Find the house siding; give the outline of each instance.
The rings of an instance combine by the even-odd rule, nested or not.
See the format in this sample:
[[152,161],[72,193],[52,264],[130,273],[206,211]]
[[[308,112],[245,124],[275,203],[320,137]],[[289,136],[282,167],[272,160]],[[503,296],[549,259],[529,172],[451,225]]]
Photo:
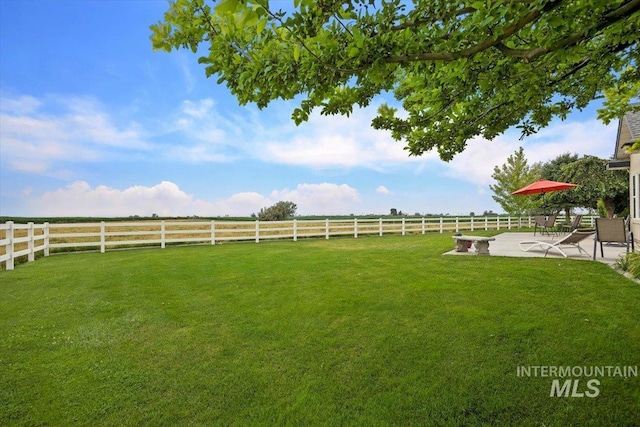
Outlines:
[[625,124],[624,126],[621,126],[619,137],[619,141],[620,145],[629,142],[633,140],[628,124],[626,118],[622,120],[624,120]]
[[631,231],[633,232],[634,240],[637,245],[640,241],[640,153],[632,153],[630,156],[629,181],[630,217],[631,215]]

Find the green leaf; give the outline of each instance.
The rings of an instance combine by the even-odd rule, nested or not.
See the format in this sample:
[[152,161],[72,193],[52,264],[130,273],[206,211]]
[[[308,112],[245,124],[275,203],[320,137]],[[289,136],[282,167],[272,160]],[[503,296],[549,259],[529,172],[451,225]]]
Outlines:
[[221,0],[215,8],[216,13],[222,15],[230,13],[234,13],[237,9],[238,4],[238,0]]
[[256,29],[256,33],[259,34],[263,31],[268,21],[267,16],[263,17],[257,22]]
[[294,61],[297,62],[299,61],[300,55],[300,47],[297,43],[293,48],[293,53]]
[[258,14],[254,11],[250,11],[245,18],[243,24],[247,26],[253,26],[258,22],[259,18]]

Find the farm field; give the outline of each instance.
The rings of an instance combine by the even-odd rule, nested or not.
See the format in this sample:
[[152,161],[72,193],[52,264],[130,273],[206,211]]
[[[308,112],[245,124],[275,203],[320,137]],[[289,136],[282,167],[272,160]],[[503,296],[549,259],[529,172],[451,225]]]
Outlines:
[[501,425],[562,426],[567,425],[632,426],[640,417],[640,376],[600,376],[587,388],[588,377],[580,377],[573,396],[549,397],[555,377],[518,375],[522,367],[543,366],[583,367],[640,366],[640,286],[601,263],[558,259],[442,256],[452,245],[451,233],[419,235],[264,242],[54,255],[0,274],[0,425]]

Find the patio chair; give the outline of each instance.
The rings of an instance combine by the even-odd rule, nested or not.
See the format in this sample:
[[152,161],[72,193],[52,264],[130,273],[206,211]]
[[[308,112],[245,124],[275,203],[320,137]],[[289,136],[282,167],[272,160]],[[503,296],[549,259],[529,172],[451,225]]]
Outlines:
[[526,252],[538,247],[542,250],[545,250],[545,258],[551,249],[556,249],[565,259],[568,255],[562,250],[562,246],[572,246],[578,249],[579,253],[583,253],[588,256],[589,254],[580,246],[580,242],[589,237],[594,235],[596,231],[592,229],[593,230],[574,230],[562,238],[554,242],[536,241],[535,240],[529,241],[523,241],[519,243],[520,249]]
[[534,236],[535,236],[537,229],[541,229],[540,233],[549,235],[551,234],[549,230],[553,230],[555,225],[556,217],[555,215],[550,215],[545,217],[543,214],[535,216],[534,232]]
[[631,240],[632,240],[630,233],[627,232],[628,228],[625,218],[596,218],[596,236],[594,243],[593,259],[596,259],[597,246],[600,242],[601,257],[604,257],[603,247],[603,243],[621,243],[626,244],[627,253],[629,252]]
[[574,220],[570,223],[562,224],[561,227],[561,231],[564,232],[570,232],[579,228],[581,221],[582,221],[583,215],[580,214],[575,216]]
[[[545,218],[543,215],[542,218],[543,222],[538,226],[538,217],[536,217],[536,225],[538,228],[542,228],[541,235],[546,233],[549,237],[553,233],[555,233],[555,228],[554,230],[556,219],[556,215],[549,215]],[[534,227],[534,234],[535,236],[536,227]]]
[[534,237],[538,228],[542,230],[544,230],[546,223],[546,219],[544,215],[537,215],[533,218],[535,219],[534,228]]
[[632,252],[635,251],[633,233],[631,230],[631,219],[629,215],[625,218],[625,227],[627,234],[627,241],[630,243]]

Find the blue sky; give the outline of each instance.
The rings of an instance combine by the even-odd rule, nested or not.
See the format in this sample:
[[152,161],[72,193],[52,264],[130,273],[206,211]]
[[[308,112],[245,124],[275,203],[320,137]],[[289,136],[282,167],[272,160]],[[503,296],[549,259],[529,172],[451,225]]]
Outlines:
[[388,134],[369,127],[378,105],[392,100],[381,97],[370,107],[357,111],[350,117],[312,115],[310,121],[296,127],[290,118],[295,102],[275,102],[266,109],[239,105],[233,96],[213,78],[208,79],[191,51],[153,52],[149,38],[149,26],[161,19],[168,3],[164,0],[127,1],[1,0],[0,5],[0,216],[103,216],[156,215],[247,216],[282,199],[296,202],[299,214],[387,214],[392,207],[407,213],[465,214],[502,210],[491,198],[492,170],[522,145],[529,162],[547,161],[565,152],[611,157],[617,124],[605,126],[596,120],[596,104],[520,142],[516,128],[490,142],[479,139],[470,142],[466,151],[447,164],[434,153],[409,159],[402,143],[392,140]]

